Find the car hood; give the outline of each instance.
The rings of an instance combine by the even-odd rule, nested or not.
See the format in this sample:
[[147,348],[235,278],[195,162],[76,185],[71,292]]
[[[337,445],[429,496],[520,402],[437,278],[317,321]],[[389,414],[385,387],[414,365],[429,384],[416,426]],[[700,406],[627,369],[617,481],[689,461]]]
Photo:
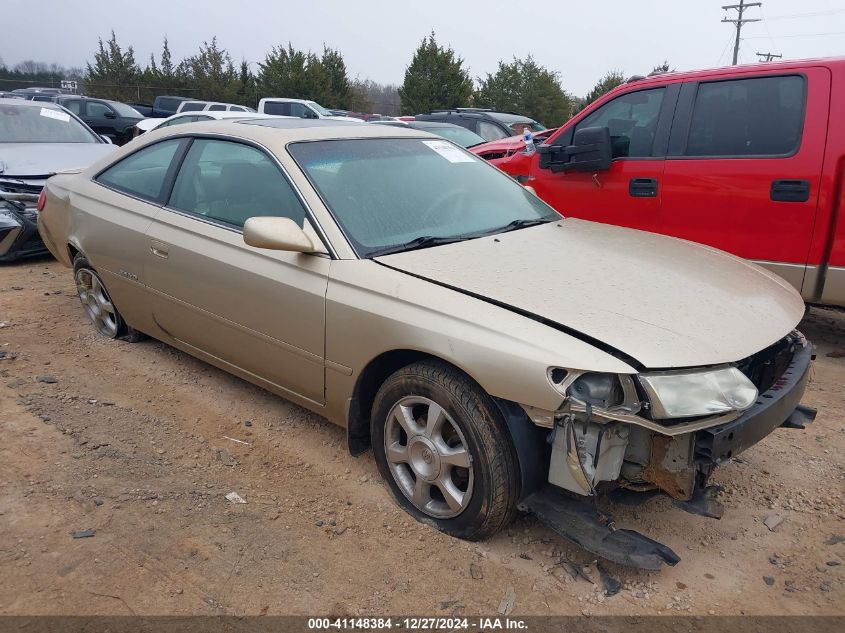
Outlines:
[[598,341],[632,359],[643,368],[655,369],[711,365],[742,360],[788,334],[803,317],[804,304],[797,292],[783,280],[746,261],[714,249],[674,238],[575,219],[566,219],[535,227],[448,245],[378,257],[377,262],[559,325],[590,342]]
[[86,167],[118,149],[115,145],[103,143],[4,143],[0,145],[0,178],[44,178],[64,170]]

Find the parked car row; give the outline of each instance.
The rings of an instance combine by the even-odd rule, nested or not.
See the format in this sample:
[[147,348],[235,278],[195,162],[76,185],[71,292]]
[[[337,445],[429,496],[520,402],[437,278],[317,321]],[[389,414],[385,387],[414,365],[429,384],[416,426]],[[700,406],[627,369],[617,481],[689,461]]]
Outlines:
[[85,167],[118,149],[100,137],[77,116],[55,103],[30,100],[0,98],[0,262],[46,253],[46,248],[38,234],[36,224],[36,202],[47,179],[54,174],[67,169]]
[[[271,117],[263,113],[207,120],[159,126],[85,169],[50,177],[38,200],[38,229],[52,255],[72,270],[83,309],[102,336],[134,340],[149,335],[291,400],[346,428],[349,450],[357,455],[370,447],[396,501],[416,518],[460,538],[482,539],[505,527],[520,507],[594,553],[621,564],[650,569],[678,563],[677,553],[637,532],[617,527],[595,504],[614,489],[664,493],[690,511],[717,517],[723,512],[708,483],[714,469],[780,427],[803,428],[815,415],[800,403],[809,375],[812,347],[796,329],[805,305],[793,287],[772,273],[716,249],[654,234],[561,216],[530,189],[459,145],[419,127],[445,134],[449,121],[425,119],[390,125],[321,118]],[[570,143],[579,159],[610,150],[593,124]],[[493,114],[473,112],[466,120],[487,121]]]

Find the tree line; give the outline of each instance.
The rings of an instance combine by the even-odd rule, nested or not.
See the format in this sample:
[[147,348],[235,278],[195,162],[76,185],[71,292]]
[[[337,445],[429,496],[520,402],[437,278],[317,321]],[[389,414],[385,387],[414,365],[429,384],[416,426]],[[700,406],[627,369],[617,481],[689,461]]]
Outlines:
[[[166,37],[158,58],[153,54],[143,67],[136,59],[133,46],[120,46],[113,30],[108,40],[99,39],[97,50],[85,69],[71,69],[29,61],[8,69],[0,58],[0,91],[15,83],[58,85],[62,78],[81,81],[83,94],[127,102],[150,103],[157,95],[172,94],[207,100],[229,102],[255,107],[260,96],[280,96],[313,100],[328,108],[396,115],[421,113],[436,109],[464,107],[481,107],[524,114],[549,126],[560,125],[579,110],[624,81],[622,72],[609,71],[584,98],[575,97],[563,88],[560,74],[537,63],[531,55],[500,62],[495,72],[473,79],[464,61],[451,47],[438,44],[434,31],[422,39],[406,69],[402,86],[350,78],[342,52],[324,45],[320,53],[296,49],[291,44],[275,46],[257,65],[257,73],[245,59],[237,63],[215,37],[202,43],[195,54],[179,61],[173,60]],[[668,62],[655,67],[654,72],[669,70]]]

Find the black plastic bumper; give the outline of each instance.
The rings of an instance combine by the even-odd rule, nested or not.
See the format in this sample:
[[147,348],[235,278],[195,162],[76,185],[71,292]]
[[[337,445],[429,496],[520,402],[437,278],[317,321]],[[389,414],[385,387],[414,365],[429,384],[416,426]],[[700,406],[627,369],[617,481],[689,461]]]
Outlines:
[[813,421],[816,411],[799,405],[809,377],[809,369],[813,355],[813,347],[809,342],[795,351],[791,362],[782,375],[769,390],[759,395],[756,403],[738,418],[732,422],[698,432],[696,438],[696,458],[705,463],[719,464],[727,460],[761,440],[779,427],[803,428],[804,424]]
[[5,203],[0,200],[4,217],[0,221],[0,262],[6,262],[28,257],[45,254],[49,252],[41,239],[37,229],[37,220],[34,214],[34,210],[21,210],[16,206],[10,203]]

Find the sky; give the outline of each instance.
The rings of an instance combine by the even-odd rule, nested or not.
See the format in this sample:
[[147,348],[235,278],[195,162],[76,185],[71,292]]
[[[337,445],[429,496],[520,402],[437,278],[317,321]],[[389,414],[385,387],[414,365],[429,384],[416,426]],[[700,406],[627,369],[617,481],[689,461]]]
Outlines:
[[[138,62],[145,66],[151,53],[159,57],[163,38],[167,35],[174,61],[195,53],[202,42],[215,35],[237,64],[244,58],[255,66],[273,46],[292,43],[294,47],[321,52],[324,43],[343,52],[350,77],[400,85],[416,46],[433,29],[439,43],[450,45],[464,61],[474,79],[495,71],[499,61],[532,54],[537,62],[560,73],[563,88],[581,97],[609,70],[621,70],[625,75],[646,74],[666,59],[677,71],[730,65],[734,32],[733,25],[720,22],[725,15],[736,16],[719,8],[740,0],[612,0],[572,1],[428,0],[421,1],[277,0],[146,0],[130,3],[118,0],[0,0],[0,22],[20,28],[1,28],[0,57],[9,66],[24,60],[55,62],[66,67],[82,67],[93,58],[99,36],[106,40],[114,28],[121,46],[133,45]],[[763,6],[748,9],[745,16],[764,20],[743,26],[740,62],[756,62],[756,52],[782,53],[784,59],[845,55],[845,0],[763,0]]]

